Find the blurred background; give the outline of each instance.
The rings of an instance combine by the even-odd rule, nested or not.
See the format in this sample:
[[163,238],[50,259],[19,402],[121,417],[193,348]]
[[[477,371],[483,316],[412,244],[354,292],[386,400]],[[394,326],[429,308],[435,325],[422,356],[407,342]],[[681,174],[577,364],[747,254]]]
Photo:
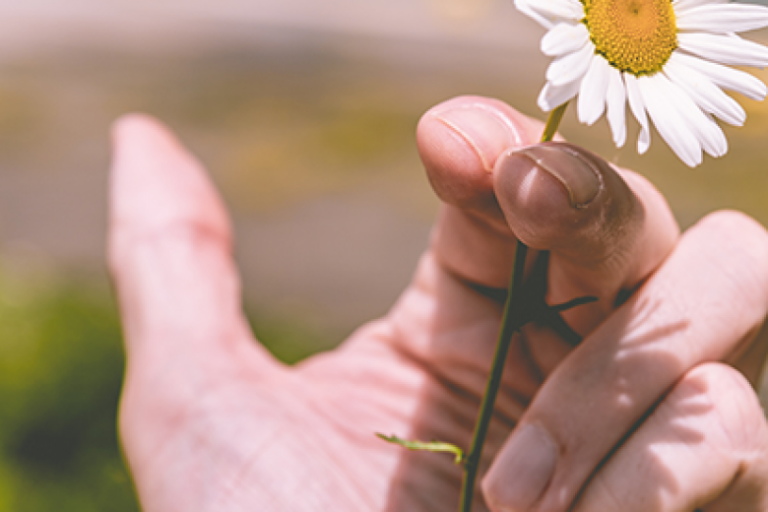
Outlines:
[[[424,246],[438,205],[421,170],[412,135],[419,116],[434,104],[459,94],[494,95],[539,118],[535,102],[547,62],[537,50],[542,30],[515,12],[511,0],[137,0],[0,0],[0,511],[137,511],[132,487],[119,455],[114,424],[123,363],[119,325],[103,259],[110,122],[123,113],[142,110],[163,119],[207,166],[231,210],[237,235],[237,258],[243,274],[245,307],[258,336],[282,360],[290,362],[335,345],[360,323],[385,313],[407,281]],[[656,135],[650,153],[639,158],[633,150],[637,129],[632,122],[627,149],[614,149],[603,119],[593,128],[580,127],[569,110],[561,132],[614,162],[643,171],[667,196],[683,227],[715,209],[737,207],[768,225],[766,134],[768,130],[768,105],[738,98],[750,114],[744,129],[725,128],[732,148],[728,157],[691,170],[679,163]],[[765,32],[753,36],[767,42]]]

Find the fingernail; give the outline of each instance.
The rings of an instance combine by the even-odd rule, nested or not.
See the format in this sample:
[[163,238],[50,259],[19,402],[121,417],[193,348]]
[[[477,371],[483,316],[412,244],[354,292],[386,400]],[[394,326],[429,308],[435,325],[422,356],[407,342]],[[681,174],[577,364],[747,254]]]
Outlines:
[[578,209],[586,208],[598,194],[602,187],[602,176],[589,156],[582,154],[580,150],[568,144],[560,143],[545,143],[523,148],[509,154],[507,165],[514,165],[514,158],[521,158],[528,167],[532,163],[555,178],[565,189],[572,207]]
[[527,424],[516,431],[500,452],[483,481],[483,488],[486,499],[493,503],[493,510],[509,512],[526,511],[539,499],[550,482],[556,466],[558,455],[558,447],[544,428],[534,424]]
[[521,144],[521,136],[514,124],[502,112],[485,104],[478,103],[451,106],[445,110],[436,112],[432,115],[466,141],[474,150],[486,171],[491,173],[498,157],[507,149],[512,146]]

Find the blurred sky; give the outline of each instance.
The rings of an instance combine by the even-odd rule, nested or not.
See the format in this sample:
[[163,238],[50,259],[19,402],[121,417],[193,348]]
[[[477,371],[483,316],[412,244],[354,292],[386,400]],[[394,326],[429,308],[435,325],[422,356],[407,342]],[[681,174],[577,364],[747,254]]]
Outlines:
[[172,45],[205,44],[209,38],[234,37],[246,38],[257,37],[258,26],[280,27],[286,30],[315,30],[339,33],[389,36],[421,39],[462,41],[475,44],[536,46],[536,38],[527,37],[540,30],[516,12],[510,0],[187,0],[1,0],[0,5],[0,51],[6,52],[23,46],[57,43],[74,40],[108,42],[125,45],[154,45],[161,43]]

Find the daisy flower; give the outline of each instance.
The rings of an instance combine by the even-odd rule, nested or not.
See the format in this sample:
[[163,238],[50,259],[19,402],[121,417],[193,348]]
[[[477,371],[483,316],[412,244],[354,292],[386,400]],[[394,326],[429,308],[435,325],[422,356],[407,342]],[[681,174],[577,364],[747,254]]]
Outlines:
[[540,43],[543,53],[554,58],[546,73],[547,81],[539,96],[538,105],[545,111],[550,111],[578,95],[577,112],[580,122],[591,125],[605,113],[616,145],[622,147],[626,139],[625,111],[627,102],[641,129],[637,145],[638,153],[644,153],[650,145],[649,117],[662,137],[683,162],[692,167],[701,163],[703,151],[717,158],[727,153],[727,142],[714,117],[732,125],[741,126],[747,117],[744,109],[722,90],[727,89],[761,101],[766,95],[766,86],[754,76],[728,66],[768,66],[768,48],[741,38],[737,33],[768,26],[768,8],[756,5],[729,3],[722,0],[514,0],[517,8],[548,29]]

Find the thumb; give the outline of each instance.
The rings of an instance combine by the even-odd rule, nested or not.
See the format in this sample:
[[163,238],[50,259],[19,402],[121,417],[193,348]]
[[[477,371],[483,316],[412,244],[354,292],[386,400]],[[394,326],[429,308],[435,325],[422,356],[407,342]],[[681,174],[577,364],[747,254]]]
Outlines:
[[508,151],[498,159],[494,172],[494,188],[500,205],[508,224],[518,238],[534,249],[550,251],[547,297],[548,304],[563,303],[580,296],[596,296],[599,300],[564,313],[565,318],[578,333],[586,334],[604,319],[613,309],[623,293],[631,291],[657,267],[671,251],[679,235],[679,228],[664,198],[647,180],[634,173],[617,169],[601,158],[582,148],[568,143],[550,142]]

